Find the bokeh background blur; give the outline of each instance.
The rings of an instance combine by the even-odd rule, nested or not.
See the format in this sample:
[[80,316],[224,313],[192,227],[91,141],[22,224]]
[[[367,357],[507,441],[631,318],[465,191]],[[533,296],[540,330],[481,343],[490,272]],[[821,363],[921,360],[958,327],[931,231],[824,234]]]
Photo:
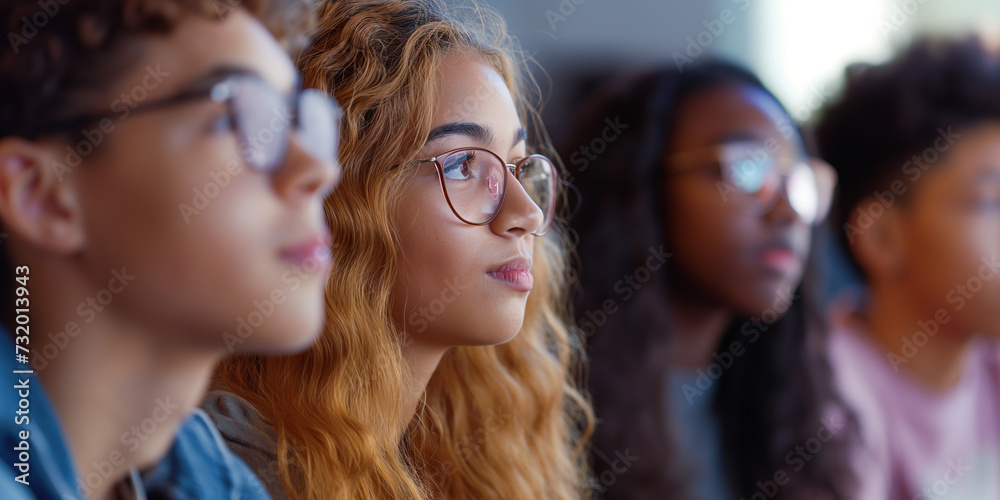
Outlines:
[[[919,35],[944,36],[979,35],[990,44],[1000,47],[1000,2],[993,0],[538,0],[486,0],[482,2],[501,13],[527,53],[534,57],[552,81],[543,115],[549,131],[557,140],[573,119],[575,110],[597,82],[610,75],[663,65],[681,67],[704,57],[721,57],[749,67],[774,92],[797,121],[809,125],[828,102],[838,95],[846,68],[852,63],[882,63]],[[832,295],[844,285],[856,281],[833,242],[821,248],[827,263],[828,292]],[[463,0],[450,0],[451,4],[464,5]]]
[[554,93],[546,115],[550,128],[558,128],[572,97],[577,80],[589,74],[662,64],[675,64],[709,55],[725,57],[751,67],[776,94],[797,120],[808,121],[816,109],[836,91],[845,66],[853,62],[882,62],[918,34],[954,34],[981,33],[989,40],[1000,44],[1000,2],[991,0],[543,0],[487,0],[487,4],[505,16],[511,31],[554,79]]

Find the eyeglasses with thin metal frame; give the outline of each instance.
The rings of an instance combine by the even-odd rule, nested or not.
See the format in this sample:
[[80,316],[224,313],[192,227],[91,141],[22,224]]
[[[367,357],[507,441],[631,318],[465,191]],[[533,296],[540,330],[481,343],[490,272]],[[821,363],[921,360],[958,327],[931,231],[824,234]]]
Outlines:
[[678,153],[666,159],[667,174],[681,174],[704,168],[718,168],[721,179],[720,191],[727,200],[727,193],[735,192],[744,203],[739,204],[743,212],[760,215],[771,211],[783,193],[800,219],[809,225],[819,225],[828,215],[837,181],[836,171],[828,164],[817,158],[799,156],[795,157],[782,157],[773,153],[760,141],[748,140],[722,143],[708,148]]
[[527,194],[543,213],[543,220],[538,230],[531,233],[537,236],[545,235],[551,225],[556,203],[557,171],[552,161],[543,155],[535,154],[524,157],[513,163],[508,163],[495,153],[483,148],[470,147],[452,150],[430,158],[411,161],[410,165],[415,164],[434,163],[445,198],[452,211],[461,221],[471,225],[486,225],[493,221],[499,213],[506,197],[508,172],[523,186]]
[[166,108],[204,99],[225,104],[227,112],[225,118],[238,139],[240,154],[250,167],[273,176],[286,161],[292,128],[299,130],[302,147],[317,159],[327,164],[335,164],[339,138],[340,107],[333,98],[317,90],[299,88],[290,96],[283,95],[254,74],[238,74],[228,76],[201,88],[187,89],[173,96],[141,104],[133,108],[124,116],[121,111],[91,114],[39,125],[19,135],[29,139],[76,131],[91,125]]

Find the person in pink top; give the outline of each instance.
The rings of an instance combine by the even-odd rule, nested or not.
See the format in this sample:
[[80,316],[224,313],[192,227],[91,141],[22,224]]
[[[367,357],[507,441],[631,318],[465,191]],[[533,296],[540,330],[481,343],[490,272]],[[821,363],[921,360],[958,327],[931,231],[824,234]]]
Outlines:
[[864,278],[866,290],[846,294],[834,303],[829,351],[839,389],[855,413],[861,438],[854,450],[859,500],[1000,499],[1000,353],[996,338],[1000,336],[1000,58],[975,39],[915,41],[891,62],[876,66],[851,66],[843,95],[826,110],[816,129],[821,154],[839,173],[841,192],[833,220],[853,263]]

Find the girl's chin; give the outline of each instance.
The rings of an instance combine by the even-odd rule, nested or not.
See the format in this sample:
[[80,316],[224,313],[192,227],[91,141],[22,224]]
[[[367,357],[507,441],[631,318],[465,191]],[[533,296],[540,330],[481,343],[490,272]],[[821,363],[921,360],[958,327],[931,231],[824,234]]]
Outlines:
[[514,331],[512,332],[491,332],[478,336],[471,336],[461,341],[460,345],[472,347],[473,346],[489,346],[505,344],[515,339],[519,333],[519,331]]

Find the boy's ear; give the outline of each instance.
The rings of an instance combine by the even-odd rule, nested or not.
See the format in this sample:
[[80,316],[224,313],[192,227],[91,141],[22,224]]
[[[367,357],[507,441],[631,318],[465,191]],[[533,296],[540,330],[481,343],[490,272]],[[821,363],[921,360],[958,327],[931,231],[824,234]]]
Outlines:
[[68,172],[57,170],[57,149],[52,146],[15,137],[0,138],[0,223],[3,229],[41,251],[57,254],[70,254],[80,250],[85,240],[83,221],[75,184]]
[[[904,267],[906,247],[903,232],[900,208],[895,204],[888,206],[882,205],[884,211],[880,216],[874,217],[860,210],[853,210],[848,218],[850,242],[850,250],[856,260],[867,275],[884,279],[890,279],[904,272]],[[868,197],[858,202],[857,207],[868,207],[882,202],[873,197]]]

